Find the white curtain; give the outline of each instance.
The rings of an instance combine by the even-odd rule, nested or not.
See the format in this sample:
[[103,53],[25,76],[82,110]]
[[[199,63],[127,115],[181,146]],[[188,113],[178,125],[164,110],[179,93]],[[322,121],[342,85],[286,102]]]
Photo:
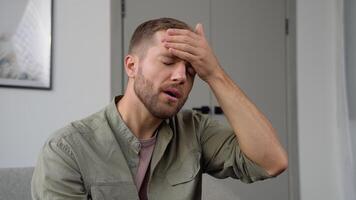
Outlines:
[[337,17],[336,25],[337,33],[336,47],[337,51],[336,76],[337,83],[336,87],[337,91],[337,123],[338,143],[338,147],[340,158],[339,160],[341,167],[340,177],[341,189],[343,192],[343,199],[348,200],[356,200],[356,195],[355,191],[356,185],[355,176],[356,178],[355,159],[355,155],[353,151],[352,142],[352,138],[350,128],[350,121],[349,114],[348,101],[346,75],[346,56],[345,45],[347,42],[345,39],[345,25],[344,0],[336,0]]

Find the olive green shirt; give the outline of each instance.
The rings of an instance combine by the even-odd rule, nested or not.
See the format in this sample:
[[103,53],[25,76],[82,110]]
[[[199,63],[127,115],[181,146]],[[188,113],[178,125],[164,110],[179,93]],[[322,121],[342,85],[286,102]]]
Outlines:
[[[111,199],[134,200],[139,199],[134,180],[139,160],[140,142],[133,134],[125,124],[117,111],[116,104],[120,97],[116,97],[113,102],[102,110],[82,120],[73,122],[55,133],[45,144],[39,156],[32,180],[32,199],[54,200],[59,199]],[[152,200],[180,199],[189,200],[201,199],[202,174],[207,173],[217,178],[233,177],[247,183],[270,178],[267,172],[247,158],[240,149],[235,135],[231,129],[222,125],[206,116],[193,111],[182,111],[175,116],[163,121],[159,126],[156,144],[152,156],[149,171],[148,198]]]

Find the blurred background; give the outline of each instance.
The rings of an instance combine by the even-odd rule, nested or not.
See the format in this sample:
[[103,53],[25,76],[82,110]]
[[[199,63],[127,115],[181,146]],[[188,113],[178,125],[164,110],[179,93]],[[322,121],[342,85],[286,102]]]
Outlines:
[[[8,173],[14,173],[16,177],[28,176],[25,182],[30,180],[31,170],[36,163],[37,156],[42,146],[51,133],[72,121],[83,118],[107,105],[114,96],[123,93],[127,81],[122,67],[131,34],[139,24],[149,19],[161,17],[173,17],[184,21],[194,27],[197,22],[202,23],[210,43],[224,69],[268,117],[277,130],[281,141],[289,155],[289,169],[277,178],[249,185],[231,179],[219,180],[204,175],[203,183],[203,199],[274,200],[355,200],[356,176],[356,30],[356,2],[352,0],[267,0],[263,1],[251,0],[109,0],[53,0],[52,11],[52,36],[51,69],[52,84],[50,90],[46,90],[0,87],[0,199],[10,199],[10,192],[6,193],[9,184],[6,180],[14,180]],[[210,108],[209,115],[224,122],[224,117],[213,109],[219,106],[206,84],[197,78],[194,87],[184,109],[200,108],[205,105]],[[32,1],[38,2],[43,0],[0,0],[0,10],[9,4],[23,7],[30,6]],[[30,169],[26,176],[10,169]],[[4,22],[10,17],[0,13],[0,21]],[[27,17],[20,15],[19,19]]]

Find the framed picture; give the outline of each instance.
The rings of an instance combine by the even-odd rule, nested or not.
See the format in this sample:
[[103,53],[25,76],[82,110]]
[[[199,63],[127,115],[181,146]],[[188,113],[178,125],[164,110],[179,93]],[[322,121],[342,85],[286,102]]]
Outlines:
[[52,0],[0,0],[0,87],[30,88],[50,90],[52,87],[52,20],[53,4]]

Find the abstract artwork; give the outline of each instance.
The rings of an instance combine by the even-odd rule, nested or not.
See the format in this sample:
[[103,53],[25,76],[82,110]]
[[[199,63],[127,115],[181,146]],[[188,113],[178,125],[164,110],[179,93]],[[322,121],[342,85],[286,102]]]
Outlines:
[[51,64],[52,38],[52,0],[0,0],[0,82],[0,86],[5,87],[30,88],[39,89],[51,89],[52,85],[51,74],[52,68]]

